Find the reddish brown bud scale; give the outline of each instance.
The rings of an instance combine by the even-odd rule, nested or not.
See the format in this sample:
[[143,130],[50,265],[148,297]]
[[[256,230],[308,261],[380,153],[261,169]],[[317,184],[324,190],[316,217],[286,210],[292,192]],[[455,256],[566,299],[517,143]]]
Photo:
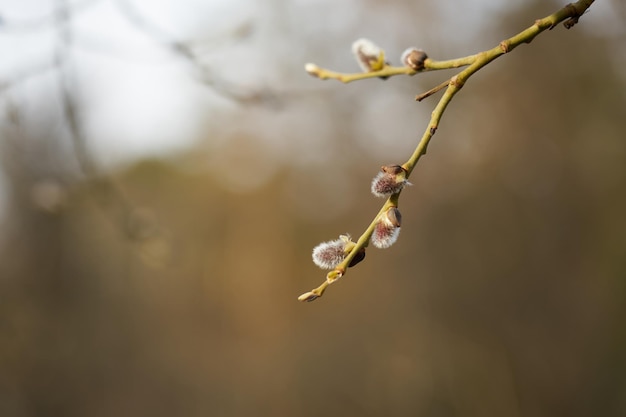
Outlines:
[[366,254],[365,252],[365,248],[361,248],[358,253],[356,253],[354,257],[349,264],[348,267],[352,267],[356,265],[361,262],[365,258]]

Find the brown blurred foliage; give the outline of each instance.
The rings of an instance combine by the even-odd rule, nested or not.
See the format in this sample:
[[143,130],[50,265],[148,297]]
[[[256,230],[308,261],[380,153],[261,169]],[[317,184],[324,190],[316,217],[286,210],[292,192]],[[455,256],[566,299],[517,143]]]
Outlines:
[[[42,119],[38,136],[23,137],[15,127],[3,127],[2,162],[11,197],[0,246],[0,416],[347,416],[352,415],[479,416],[618,416],[626,414],[626,222],[625,87],[611,64],[609,44],[587,32],[557,29],[490,65],[474,77],[452,104],[400,202],[404,222],[399,242],[385,251],[369,248],[367,258],[313,304],[298,304],[296,296],[322,282],[324,274],[309,261],[312,246],[346,232],[359,236],[381,203],[368,194],[369,181],[383,163],[398,163],[359,153],[355,130],[343,124],[350,111],[337,108],[336,151],[321,167],[281,167],[265,187],[239,192],[228,188],[228,175],[256,158],[248,149],[255,137],[234,139],[228,151],[240,159],[223,165],[219,174],[188,168],[202,151],[193,150],[170,161],[146,160],[111,174],[111,179],[134,204],[128,208],[97,181],[79,181],[63,172],[68,150],[55,148],[53,121]],[[507,33],[539,16],[523,11],[501,25]],[[402,134],[416,141],[423,126]],[[337,208],[337,214],[313,215]],[[336,206],[348,194],[346,206]]]

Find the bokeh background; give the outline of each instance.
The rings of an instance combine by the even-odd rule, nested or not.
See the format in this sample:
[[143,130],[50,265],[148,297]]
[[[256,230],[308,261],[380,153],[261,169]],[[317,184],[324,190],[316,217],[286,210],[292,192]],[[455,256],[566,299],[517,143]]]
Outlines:
[[561,1],[292,1],[0,0],[0,415],[5,416],[621,416],[626,415],[626,59],[626,7],[620,0],[597,1],[574,29],[555,28],[478,72],[454,100],[400,202],[404,230],[393,248],[368,251],[368,257],[312,304],[298,303],[295,297],[321,283],[325,275],[309,260],[312,247],[345,232],[359,236],[383,203],[369,194],[369,183],[382,164],[404,163],[418,142],[438,95],[416,104],[413,97],[452,76],[450,71],[347,84],[313,79],[302,70],[306,61],[346,72],[358,69],[349,52],[353,40],[366,36],[384,47],[393,63],[407,46],[421,46],[432,58],[447,59],[486,50],[564,5]]

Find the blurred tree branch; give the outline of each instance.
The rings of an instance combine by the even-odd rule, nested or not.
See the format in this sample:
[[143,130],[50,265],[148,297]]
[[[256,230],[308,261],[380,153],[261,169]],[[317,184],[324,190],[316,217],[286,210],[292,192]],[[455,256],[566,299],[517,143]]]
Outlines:
[[132,238],[136,238],[132,229],[127,226],[137,210],[118,186],[107,176],[100,173],[88,147],[88,139],[83,128],[79,111],[80,107],[77,103],[76,93],[71,87],[77,85],[73,82],[69,56],[74,37],[70,26],[65,23],[70,19],[71,9],[67,0],[57,0],[56,15],[58,39],[54,54],[54,61],[57,68],[57,81],[61,99],[62,112],[68,131],[78,165],[86,179],[96,186],[106,200],[113,201],[119,212],[119,224],[126,235]]
[[[270,89],[264,88],[256,90],[239,86],[225,80],[203,62],[193,48],[191,43],[180,41],[144,17],[134,5],[131,0],[115,0],[120,12],[139,30],[146,34],[155,41],[189,63],[198,72],[201,82],[210,87],[216,92],[225,97],[243,104],[254,104],[273,103],[277,102],[277,96]],[[231,34],[242,35],[247,35],[250,29],[249,24],[231,31]]]
[[[140,231],[134,232],[141,220],[136,218],[138,211],[116,183],[100,170],[88,146],[89,139],[83,125],[84,109],[80,101],[80,87],[77,82],[72,52],[80,40],[74,30],[74,21],[85,11],[99,3],[98,0],[85,0],[73,2],[66,0],[56,0],[49,11],[37,17],[27,19],[0,17],[0,35],[13,36],[28,35],[34,32],[53,30],[56,37],[51,61],[31,66],[10,77],[0,77],[0,93],[6,93],[11,89],[37,76],[53,71],[56,76],[56,88],[59,93],[61,113],[78,167],[84,178],[99,191],[100,197],[113,206],[114,215],[124,232],[132,238],[144,234]],[[145,34],[157,44],[170,51],[195,69],[202,83],[221,95],[242,105],[260,105],[277,104],[277,94],[267,88],[253,89],[225,81],[207,64],[203,62],[196,49],[203,47],[220,47],[219,41],[234,41],[243,39],[249,35],[252,29],[252,24],[247,22],[219,35],[207,46],[205,41],[180,41],[144,17],[130,0],[118,0],[113,3],[119,13],[129,21],[135,29]]]
[[[299,296],[297,300],[310,302],[322,296],[327,287],[345,274],[348,268],[356,264],[355,259],[362,260],[365,255],[365,249],[371,241],[376,246],[386,248],[394,242],[400,229],[400,216],[397,210],[399,197],[408,178],[414,169],[419,159],[426,153],[428,144],[436,132],[444,112],[454,96],[459,92],[469,78],[479,70],[497,58],[511,51],[523,43],[529,43],[543,31],[552,29],[562,22],[565,28],[569,29],[573,27],[595,0],[581,0],[575,3],[569,4],[551,15],[535,21],[533,25],[516,35],[499,43],[496,47],[473,55],[445,61],[436,61],[428,58],[424,52],[413,48],[421,53],[422,59],[417,63],[406,60],[408,49],[403,55],[404,67],[395,67],[387,64],[384,58],[384,52],[372,44],[366,45],[368,53],[363,53],[364,49],[356,51],[355,55],[365,72],[353,74],[346,74],[323,69],[314,64],[306,64],[305,69],[308,73],[321,79],[336,79],[344,83],[374,77],[386,78],[397,75],[413,75],[419,72],[468,66],[466,68],[443,83],[415,98],[419,101],[445,88],[445,92],[433,111],[427,127],[413,153],[408,160],[391,174],[390,169],[395,167],[382,167],[383,174],[388,174],[386,182],[393,185],[385,202],[370,224],[356,242],[349,241],[342,248],[343,252],[339,254],[339,261],[326,276],[326,280],[318,287]],[[382,229],[395,233],[393,240],[389,245],[380,246],[375,239],[379,239]],[[383,196],[375,191],[375,186],[382,184],[376,176],[372,186],[372,192],[378,196]],[[379,68],[370,63],[382,63]],[[392,216],[390,221],[390,213],[397,213]]]

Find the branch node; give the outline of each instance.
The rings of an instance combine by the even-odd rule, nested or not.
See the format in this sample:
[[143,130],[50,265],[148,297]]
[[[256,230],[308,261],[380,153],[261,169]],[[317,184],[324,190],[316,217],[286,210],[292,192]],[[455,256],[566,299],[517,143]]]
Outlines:
[[464,80],[458,77],[458,75],[452,76],[449,82],[449,85],[457,87],[458,89],[462,88],[465,82]]

